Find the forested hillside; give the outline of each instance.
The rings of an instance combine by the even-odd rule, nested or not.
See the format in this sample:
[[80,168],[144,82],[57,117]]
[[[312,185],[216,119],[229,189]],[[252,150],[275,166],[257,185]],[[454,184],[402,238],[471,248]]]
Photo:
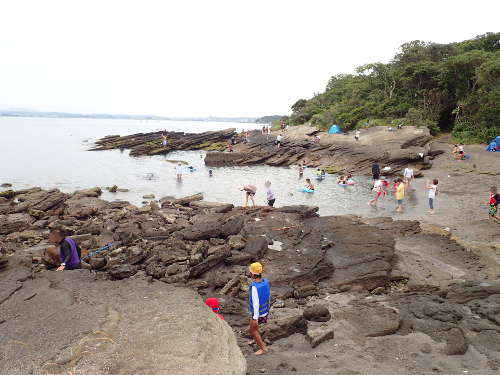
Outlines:
[[292,107],[293,112],[288,121],[293,125],[310,122],[325,130],[329,125],[337,123],[348,129],[375,124],[401,123],[405,125],[427,126],[434,135],[442,131],[453,132],[455,139],[466,142],[485,142],[500,133],[500,33],[489,33],[458,43],[442,44],[414,41],[402,45],[398,54],[387,64],[373,63],[358,67],[355,74],[342,74],[331,77],[325,91],[308,100],[300,99]]

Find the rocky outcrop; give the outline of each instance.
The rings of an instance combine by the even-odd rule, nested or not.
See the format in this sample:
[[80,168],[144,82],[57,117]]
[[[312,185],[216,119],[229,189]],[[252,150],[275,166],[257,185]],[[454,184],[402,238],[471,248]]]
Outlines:
[[[321,167],[329,170],[333,173],[370,173],[373,162],[377,161],[382,165],[392,168],[386,174],[391,175],[399,172],[409,163],[417,164],[423,168],[430,168],[429,154],[430,150],[429,143],[433,137],[417,131],[408,133],[404,136],[385,140],[383,150],[377,142],[373,144],[360,144],[347,142],[342,138],[316,143],[311,139],[289,136],[285,135],[285,139],[278,150],[274,143],[274,136],[272,139],[256,131],[251,133],[250,142],[237,144],[233,152],[213,152],[206,154],[205,163],[209,166],[254,165],[287,166],[302,163],[310,167]],[[439,153],[433,153],[431,158]]]
[[[108,136],[97,141],[92,151],[115,149],[130,149],[130,156],[152,155],[165,154],[173,151],[182,150],[225,150],[228,140],[236,136],[235,129],[231,128],[226,130],[197,133],[171,132],[161,132],[141,133],[125,136],[117,136],[119,135]],[[161,138],[163,134],[167,136],[168,142],[164,147]]]
[[[0,252],[11,255],[0,259],[0,275],[8,274],[20,262],[29,266],[23,274],[1,286],[0,300],[3,306],[18,295],[30,301],[38,298],[33,294],[23,295],[28,278],[34,277],[40,285],[49,280],[49,291],[91,302],[96,299],[121,303],[134,314],[137,308],[122,301],[127,292],[120,285],[128,286],[135,296],[138,279],[144,286],[140,296],[150,298],[148,286],[162,294],[162,304],[187,286],[203,296],[215,296],[220,299],[226,320],[242,339],[248,326],[247,304],[249,283],[246,274],[248,264],[256,259],[264,264],[265,276],[271,281],[273,297],[269,323],[263,331],[266,340],[284,342],[301,333],[316,351],[329,346],[321,342],[344,337],[349,329],[357,343],[403,336],[409,342],[415,332],[428,338],[433,352],[446,353],[452,357],[470,354],[472,347],[488,358],[488,365],[493,369],[500,358],[495,352],[498,348],[500,292],[499,282],[490,280],[457,282],[442,290],[437,287],[406,287],[407,277],[395,277],[396,242],[426,239],[440,245],[436,238],[448,240],[448,236],[437,234],[413,221],[400,221],[384,218],[364,219],[354,216],[318,216],[316,207],[303,206],[242,208],[207,202],[198,194],[183,198],[162,198],[162,207],[136,207],[126,202],[107,202],[93,196],[98,192],[92,189],[72,194],[34,189],[15,193],[0,204],[1,220]],[[73,281],[86,290],[64,294],[65,282],[58,282],[58,273],[42,271],[58,265],[58,253],[46,241],[48,229],[58,226],[64,229],[78,241],[84,253],[110,243],[110,248],[88,259],[84,266],[93,270],[92,281],[80,278],[87,270],[64,273],[76,277]],[[76,348],[69,338],[57,353],[49,353],[57,362],[66,348]],[[118,350],[140,350],[133,344],[128,342]],[[107,312],[96,310],[91,315],[103,320]],[[20,360],[9,348],[7,357]],[[143,304],[155,314],[156,305]],[[77,365],[88,365],[84,355]],[[84,367],[88,374],[101,371]],[[72,309],[63,300],[64,312]],[[88,332],[98,328],[88,324]],[[116,355],[111,345],[109,354]],[[131,299],[139,305],[139,297]],[[41,372],[34,366],[32,373]],[[163,324],[153,319],[152,324]],[[21,329],[21,338],[27,337]]]

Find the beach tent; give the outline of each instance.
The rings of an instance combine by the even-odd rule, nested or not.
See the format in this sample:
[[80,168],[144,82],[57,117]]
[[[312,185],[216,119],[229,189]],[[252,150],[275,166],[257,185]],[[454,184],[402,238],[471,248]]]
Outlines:
[[336,125],[331,125],[331,126],[328,132],[330,134],[341,134],[342,132],[342,128],[341,130],[340,126],[335,124]]
[[500,152],[500,136],[495,137],[486,148],[486,151],[493,152]]

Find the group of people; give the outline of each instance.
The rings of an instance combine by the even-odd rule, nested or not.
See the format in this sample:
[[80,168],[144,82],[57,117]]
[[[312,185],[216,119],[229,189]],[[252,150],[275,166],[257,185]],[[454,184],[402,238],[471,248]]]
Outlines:
[[[396,200],[396,212],[403,212],[403,204],[407,190],[409,190],[415,176],[415,174],[410,164],[403,170],[403,177],[396,178],[392,187]],[[390,188],[390,183],[384,177],[380,175],[380,167],[376,161],[372,166],[372,174],[374,183],[372,189],[374,194],[373,198],[368,204],[376,206],[380,197],[388,196],[387,195]],[[431,180],[427,180],[426,188],[428,192],[429,212],[432,216],[435,212],[434,209],[434,202],[438,193],[437,187],[439,182],[437,178]]]
[[[396,201],[396,212],[402,212],[404,208],[404,201],[406,192],[410,190],[410,187],[414,179],[414,171],[410,164],[408,165],[403,172],[403,178],[397,177],[392,187]],[[390,184],[381,174],[379,165],[376,161],[372,166],[372,174],[374,182],[373,189],[374,196],[369,202],[370,205],[376,206],[380,198],[388,195],[388,191],[391,189]],[[438,194],[438,179],[433,179],[431,180],[427,180],[426,187],[428,194],[429,213],[434,215],[435,211],[434,204],[436,197]]]
[[337,184],[342,185],[350,185],[354,184],[354,181],[351,174],[347,174],[345,175],[340,175],[337,180]]
[[[245,202],[243,206],[245,209],[248,205],[250,199],[254,208],[256,206],[254,197],[257,191],[257,187],[252,184],[241,186],[240,191],[245,191]],[[273,207],[276,201],[274,193],[270,181],[266,181],[264,185],[266,193],[266,201],[268,206]]]
[[464,160],[465,158],[464,145],[462,144],[454,144],[452,151],[452,154],[455,160]]

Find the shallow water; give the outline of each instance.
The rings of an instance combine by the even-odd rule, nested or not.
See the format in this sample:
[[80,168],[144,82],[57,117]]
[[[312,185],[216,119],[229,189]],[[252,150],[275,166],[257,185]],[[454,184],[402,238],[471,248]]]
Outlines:
[[[205,151],[174,152],[163,156],[133,158],[128,155],[128,151],[113,150],[94,152],[87,151],[95,140],[106,135],[117,134],[123,135],[163,129],[190,132],[199,132],[235,127],[239,130],[261,127],[257,125],[236,123],[79,119],[16,118],[0,117],[0,150],[1,166],[0,183],[8,182],[13,184],[15,189],[39,186],[46,188],[58,188],[66,192],[97,186],[102,187],[116,185],[131,191],[122,193],[104,193],[102,198],[110,200],[127,200],[138,205],[145,201],[141,196],[152,193],[158,198],[169,195],[177,197],[203,192],[206,200],[233,203],[241,206],[245,196],[238,188],[245,184],[255,184],[258,188],[255,200],[258,205],[265,204],[265,180],[271,181],[276,198],[276,206],[295,204],[318,205],[322,214],[349,214],[378,215],[391,213],[395,205],[391,197],[381,200],[378,211],[366,205],[371,197],[371,181],[365,177],[355,176],[356,185],[344,187],[336,185],[336,176],[329,176],[323,181],[314,181],[315,171],[307,168],[303,178],[299,178],[296,168],[281,168],[266,166],[213,168],[213,177],[209,176],[203,160]],[[166,161],[172,159],[185,161],[196,168],[196,172],[188,172],[186,167],[182,183],[175,180],[174,164]],[[303,193],[299,191],[309,176],[316,186],[316,193]],[[418,206],[418,199],[422,194],[412,193],[407,201],[408,209],[415,210]]]

